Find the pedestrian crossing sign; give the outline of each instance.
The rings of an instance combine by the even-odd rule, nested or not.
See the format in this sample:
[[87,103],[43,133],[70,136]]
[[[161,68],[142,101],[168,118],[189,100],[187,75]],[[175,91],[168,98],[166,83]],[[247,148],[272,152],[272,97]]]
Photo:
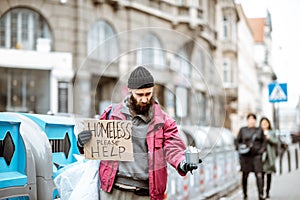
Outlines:
[[278,102],[284,102],[288,101],[287,92],[287,84],[285,83],[271,83],[268,85],[269,93],[269,102],[273,103]]

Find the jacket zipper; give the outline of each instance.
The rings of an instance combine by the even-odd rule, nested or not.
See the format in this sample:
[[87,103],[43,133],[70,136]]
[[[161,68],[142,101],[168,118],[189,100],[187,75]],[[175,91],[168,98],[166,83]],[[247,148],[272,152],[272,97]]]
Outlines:
[[114,164],[115,164],[113,161],[112,165],[112,169],[109,177],[108,182],[106,189],[107,192],[108,190],[108,188],[110,184],[110,180],[112,179],[112,174],[114,170]]
[[[113,111],[114,107],[113,105],[111,111],[110,109],[109,120],[111,119],[112,120],[121,120],[123,119],[119,117],[114,115]],[[110,182],[112,179],[112,174],[114,170],[115,172],[114,164],[115,166],[115,162],[113,162],[112,165],[112,169],[109,177],[108,182],[106,189],[108,192],[108,188],[110,184]]]

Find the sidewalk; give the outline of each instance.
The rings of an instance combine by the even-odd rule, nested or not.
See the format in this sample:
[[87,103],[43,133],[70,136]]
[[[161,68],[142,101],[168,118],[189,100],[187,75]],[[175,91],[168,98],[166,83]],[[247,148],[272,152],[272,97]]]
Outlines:
[[[300,180],[300,170],[298,169],[290,172],[286,172],[281,175],[275,174],[273,176],[270,194],[270,199],[273,200],[299,200],[300,198],[300,190],[299,186]],[[256,200],[258,199],[256,183],[254,174],[253,173],[249,175],[248,182],[248,200]],[[240,186],[238,189],[231,194],[226,197],[223,197],[222,200],[239,200],[243,199],[243,194],[242,189]]]
[[[282,200],[286,199],[291,200],[299,200],[300,198],[300,190],[299,186],[300,180],[300,172],[299,159],[298,162],[298,169],[296,169],[296,158],[295,149],[297,149],[298,151],[298,156],[299,158],[299,147],[297,143],[296,145],[292,145],[289,149],[290,149],[291,170],[290,172],[288,171],[287,160],[287,154],[284,155],[283,160],[283,165],[282,174],[279,174],[279,170],[277,171],[276,175],[273,175],[273,177],[270,194],[272,200]],[[279,167],[279,162],[277,165],[277,170]]]
[[[300,168],[296,169],[295,164],[295,159],[293,159],[295,155],[292,147],[291,149],[291,170],[292,171],[288,172],[286,154],[283,159],[284,162],[282,174],[277,173],[272,175],[271,189],[270,194],[271,200],[300,200],[300,190],[299,186],[300,182]],[[258,196],[255,177],[254,173],[250,173],[248,179],[248,200],[257,200]],[[230,194],[220,199],[224,200],[239,200],[243,199],[243,194],[241,186],[239,188]],[[279,162],[277,162],[277,169],[279,169]]]
[[292,170],[291,172],[282,174],[283,175],[277,175],[273,176],[272,184],[271,187],[270,196],[272,200],[299,200],[300,198],[300,190],[299,186],[300,180],[300,170],[298,169],[296,170]]

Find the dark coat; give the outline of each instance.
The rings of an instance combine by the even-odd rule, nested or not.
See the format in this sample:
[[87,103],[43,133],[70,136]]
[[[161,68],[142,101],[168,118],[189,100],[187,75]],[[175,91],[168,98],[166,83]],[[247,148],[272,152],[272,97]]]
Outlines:
[[253,135],[256,134],[253,144],[252,148],[248,154],[240,154],[240,157],[241,171],[246,172],[262,172],[263,170],[262,155],[265,150],[266,146],[266,139],[264,135],[263,130],[260,128],[255,128],[242,127],[239,132],[236,141],[237,145],[241,144],[245,144],[249,145],[252,141]]

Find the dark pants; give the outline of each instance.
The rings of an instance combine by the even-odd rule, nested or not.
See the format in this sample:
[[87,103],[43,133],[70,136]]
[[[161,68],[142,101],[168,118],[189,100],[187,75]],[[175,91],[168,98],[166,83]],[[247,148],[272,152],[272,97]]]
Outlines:
[[[263,196],[263,179],[262,172],[255,172],[256,182],[259,195]],[[243,172],[242,175],[242,181],[243,191],[245,198],[247,195],[247,185],[249,172]]]
[[269,193],[271,185],[272,174],[270,173],[263,173],[263,189],[264,187],[265,179],[265,175],[267,179],[266,182],[267,186],[266,184],[266,195],[269,196]]

